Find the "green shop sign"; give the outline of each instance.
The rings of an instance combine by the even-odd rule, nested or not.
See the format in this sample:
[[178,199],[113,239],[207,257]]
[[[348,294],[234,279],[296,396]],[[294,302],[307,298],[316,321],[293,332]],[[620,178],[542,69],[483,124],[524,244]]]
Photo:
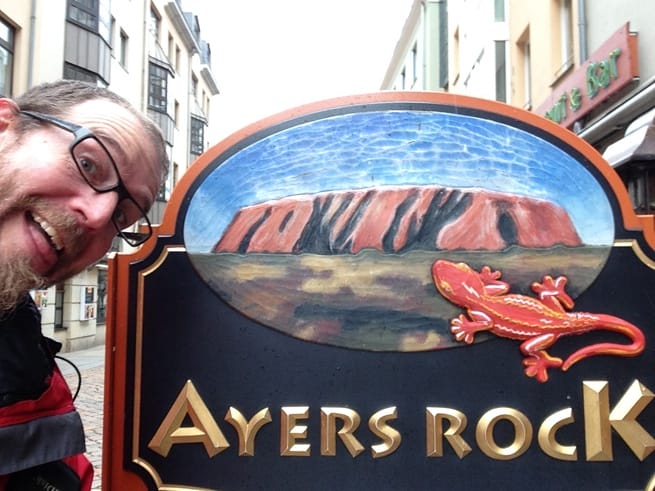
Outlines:
[[555,87],[550,97],[540,105],[536,112],[557,123],[570,128],[574,122],[590,112],[601,103],[622,90],[627,86],[638,76],[637,35],[629,31],[629,25],[626,24],[614,34],[577,70]]

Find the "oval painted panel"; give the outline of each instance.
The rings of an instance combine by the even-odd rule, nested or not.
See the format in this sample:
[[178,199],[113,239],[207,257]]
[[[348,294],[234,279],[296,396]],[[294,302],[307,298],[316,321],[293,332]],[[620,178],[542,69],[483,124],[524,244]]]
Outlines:
[[184,242],[194,267],[207,284],[238,311],[266,326],[304,340],[350,348],[378,351],[423,351],[459,346],[450,331],[451,320],[463,311],[438,293],[431,271],[438,259],[466,263],[479,271],[485,264],[500,272],[515,293],[532,294],[529,285],[547,275],[568,277],[567,292],[575,298],[592,283],[605,264],[614,238],[614,218],[598,171],[579,153],[547,131],[513,118],[468,107],[429,104],[388,102],[332,108],[279,123],[241,141],[215,158],[194,190],[183,218]]

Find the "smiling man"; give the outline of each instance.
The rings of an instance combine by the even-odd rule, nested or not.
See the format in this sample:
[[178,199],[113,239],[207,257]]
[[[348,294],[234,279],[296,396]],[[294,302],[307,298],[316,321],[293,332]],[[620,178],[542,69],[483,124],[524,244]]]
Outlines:
[[[0,490],[51,489],[88,489],[91,483],[90,466],[81,454],[84,450],[84,436],[80,419],[73,405],[68,387],[56,368],[54,357],[60,346],[41,335],[39,312],[29,294],[29,290],[54,284],[74,275],[103,257],[116,234],[134,247],[143,243],[153,233],[147,215],[167,171],[165,144],[157,126],[137,111],[124,99],[105,89],[75,81],[60,81],[34,87],[16,100],[0,99]],[[123,230],[138,221],[142,224],[138,233]]]

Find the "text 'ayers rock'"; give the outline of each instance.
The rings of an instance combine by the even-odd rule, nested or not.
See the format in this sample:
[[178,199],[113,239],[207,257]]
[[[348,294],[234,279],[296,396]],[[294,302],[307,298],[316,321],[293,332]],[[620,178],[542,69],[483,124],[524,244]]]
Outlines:
[[514,245],[530,248],[540,248],[560,245],[573,247],[583,245],[567,212],[560,206],[548,201],[477,189],[460,189],[429,185],[377,188],[326,192],[288,197],[244,207],[237,212],[213,251],[219,253],[290,253],[345,254],[356,253],[364,249],[375,249],[385,253],[398,253],[413,250],[477,250],[498,251]]

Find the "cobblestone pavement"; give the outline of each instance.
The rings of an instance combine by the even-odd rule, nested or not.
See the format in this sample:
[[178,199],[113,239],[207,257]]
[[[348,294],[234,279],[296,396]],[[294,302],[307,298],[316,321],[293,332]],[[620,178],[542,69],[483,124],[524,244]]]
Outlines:
[[[94,473],[93,490],[101,490],[102,441],[103,431],[104,370],[104,345],[92,349],[60,354],[65,358],[73,362],[80,370],[82,382],[75,404],[81,416],[85,430],[87,450],[86,454],[94,467]],[[72,367],[63,360],[58,360],[58,364],[74,395],[78,382],[78,376]]]

